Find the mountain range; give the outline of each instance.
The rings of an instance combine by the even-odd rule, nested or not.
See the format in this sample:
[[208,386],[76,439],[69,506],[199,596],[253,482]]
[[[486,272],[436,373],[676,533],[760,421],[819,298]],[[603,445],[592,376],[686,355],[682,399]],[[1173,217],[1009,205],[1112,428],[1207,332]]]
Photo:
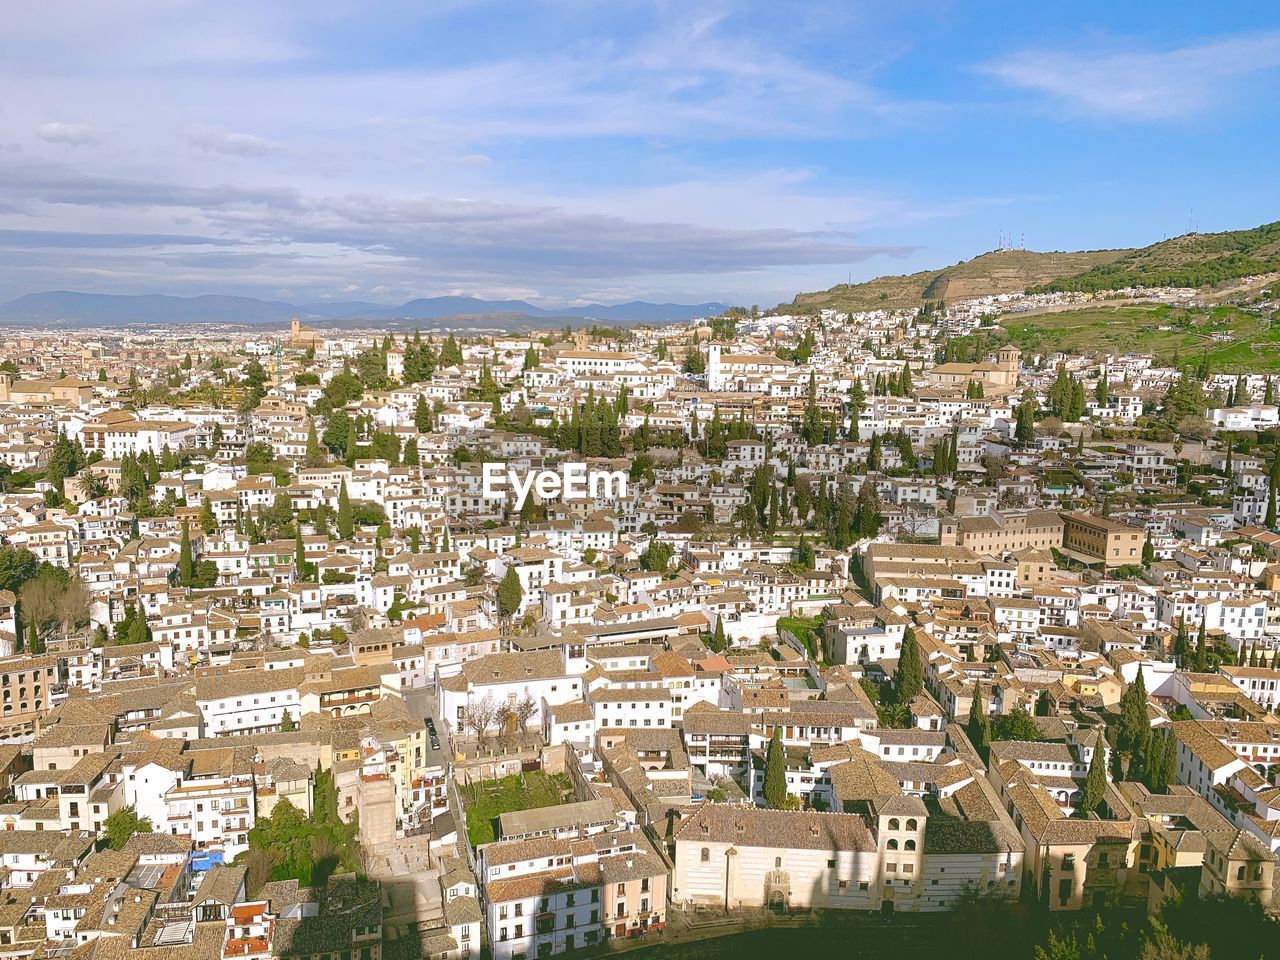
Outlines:
[[727,305],[719,303],[681,304],[635,301],[613,305],[594,304],[559,308],[538,307],[523,300],[488,300],[458,296],[413,299],[399,306],[353,301],[298,304],[235,296],[211,295],[184,297],[157,294],[122,295],[59,291],[29,294],[0,305],[0,323],[59,323],[90,326],[116,326],[126,324],[186,324],[208,322],[255,325],[283,325],[295,316],[307,322],[349,323],[359,321],[379,322],[463,319],[473,322],[487,318],[505,326],[554,326],[554,321],[582,319],[613,323],[661,323],[722,314]]

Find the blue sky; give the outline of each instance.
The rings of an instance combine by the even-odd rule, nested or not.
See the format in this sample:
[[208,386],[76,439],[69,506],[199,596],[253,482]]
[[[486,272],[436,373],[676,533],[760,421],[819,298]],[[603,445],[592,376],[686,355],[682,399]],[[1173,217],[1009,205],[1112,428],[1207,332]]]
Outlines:
[[557,304],[641,299],[772,304],[844,280],[941,266],[992,249],[1002,234],[1042,251],[1142,244],[1186,231],[1239,228],[1280,218],[1280,11],[1268,4],[1116,3],[651,3],[315,0],[269,4],[236,0],[69,0],[9,7],[0,47],[0,299],[52,288],[124,293],[231,293],[299,301],[357,299],[384,302],[455,293]]

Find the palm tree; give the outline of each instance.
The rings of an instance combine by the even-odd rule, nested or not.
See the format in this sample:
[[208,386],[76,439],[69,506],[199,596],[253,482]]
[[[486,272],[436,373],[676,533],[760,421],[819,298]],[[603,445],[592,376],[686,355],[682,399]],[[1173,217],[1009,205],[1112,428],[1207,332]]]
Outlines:
[[77,480],[78,486],[82,496],[89,500],[95,500],[105,496],[109,493],[106,480],[103,476],[91,473],[82,473]]

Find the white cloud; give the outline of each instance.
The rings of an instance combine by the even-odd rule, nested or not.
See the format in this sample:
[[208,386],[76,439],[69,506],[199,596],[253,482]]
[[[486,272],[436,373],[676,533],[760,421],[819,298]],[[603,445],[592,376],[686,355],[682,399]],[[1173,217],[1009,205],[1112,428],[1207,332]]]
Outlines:
[[1082,113],[1123,117],[1137,120],[1160,121],[1202,114],[1220,103],[1230,93],[1232,85],[1248,75],[1280,67],[1280,31],[1269,31],[1155,52],[1130,47],[1088,51],[1070,50],[1025,50],[1004,59],[983,64],[979,69],[1013,86],[1044,93]]
[[80,123],[72,123],[52,122],[41,125],[38,132],[39,137],[47,143],[62,144],[74,146],[88,145],[98,143],[99,138],[91,125]]
[[189,128],[186,136],[189,143],[206,152],[245,157],[263,156],[278,148],[277,144],[263,138],[244,133],[228,131],[219,127],[196,125]]

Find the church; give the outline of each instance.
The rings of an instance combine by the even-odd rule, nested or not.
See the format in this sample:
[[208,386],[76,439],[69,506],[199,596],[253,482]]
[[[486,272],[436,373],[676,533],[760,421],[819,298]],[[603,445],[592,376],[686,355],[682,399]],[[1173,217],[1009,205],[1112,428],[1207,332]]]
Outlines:
[[964,363],[956,362],[945,363],[928,370],[927,375],[934,386],[945,389],[965,390],[970,382],[982,383],[984,397],[1004,396],[1016,390],[1021,351],[1011,345],[1006,345],[997,352],[997,362]]
[[324,344],[324,340],[312,327],[304,325],[296,317],[291,320],[288,348],[300,350],[313,349],[320,350]]

